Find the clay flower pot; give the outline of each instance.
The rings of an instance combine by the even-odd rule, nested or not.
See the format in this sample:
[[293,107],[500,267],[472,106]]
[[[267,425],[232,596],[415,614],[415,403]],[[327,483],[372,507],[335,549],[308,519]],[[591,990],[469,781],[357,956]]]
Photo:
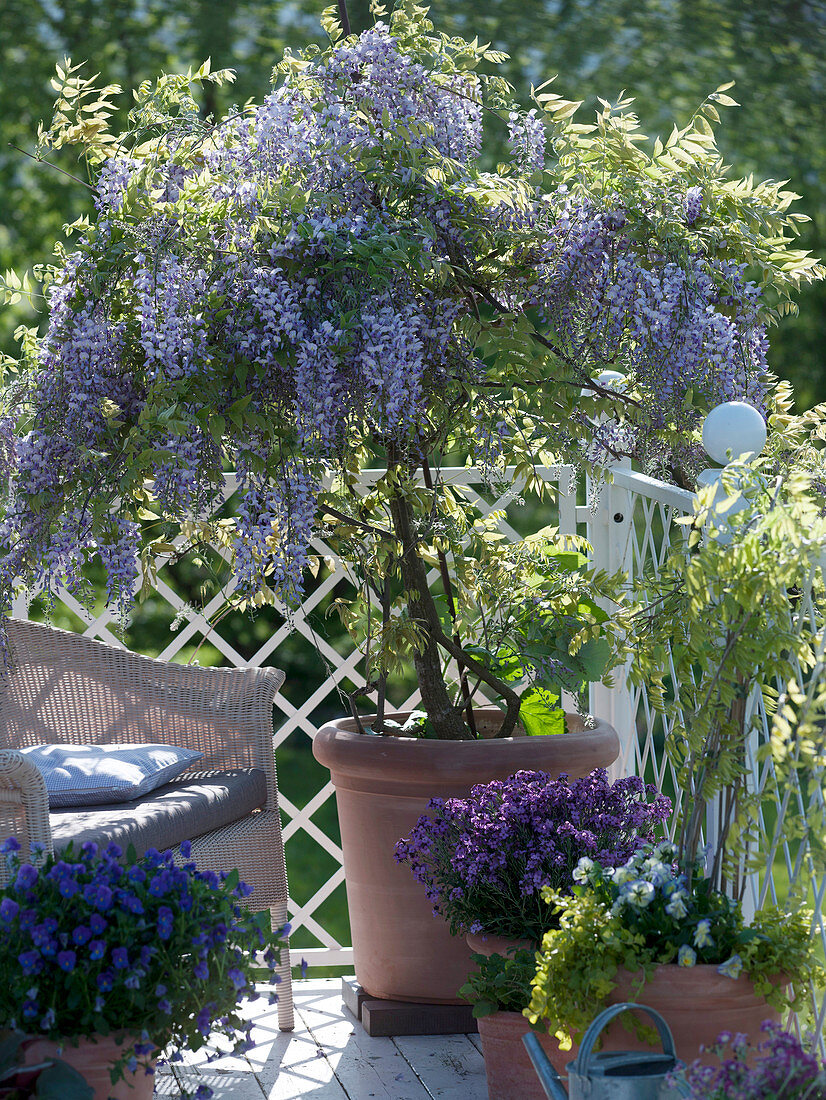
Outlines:
[[[689,968],[682,968],[673,963],[657,967],[651,978],[638,990],[632,986],[637,975],[622,971],[617,974],[617,984],[608,997],[608,1004],[635,1001],[655,1009],[664,1017],[674,1037],[677,1057],[689,1064],[699,1058],[708,1064],[718,1064],[714,1055],[701,1055],[700,1046],[712,1046],[722,1031],[748,1034],[755,1045],[763,1022],[768,1019],[780,1024],[781,1014],[756,993],[752,983],[744,973],[735,980],[718,973],[715,964],[698,964]],[[618,1022],[607,1029],[606,1038],[614,1049],[644,1050],[645,1044]]]
[[569,715],[569,733],[557,736],[455,741],[360,735],[352,719],[343,719],[321,728],[312,744],[315,757],[330,770],[337,800],[356,975],[361,986],[373,997],[424,1003],[462,1004],[457,992],[472,968],[470,950],[462,937],[451,937],[446,922],[434,918],[430,901],[407,867],[396,864],[393,853],[395,843],[410,832],[432,797],[464,797],[474,784],[507,777],[522,768],[578,777],[611,764],[620,751],[617,733],[606,723],[597,721],[595,728],[586,730],[578,717]]
[[526,938],[516,939],[484,933],[467,933],[465,939],[472,953],[479,954],[489,957],[495,954],[507,956],[512,952],[518,950],[537,950],[538,946],[535,941]]
[[[520,1013],[512,1011],[500,1011],[478,1019],[478,1027],[484,1058],[489,1100],[545,1100],[545,1093],[521,1038],[531,1030],[528,1020]],[[550,1034],[536,1032],[543,1049],[560,1075],[565,1076],[565,1065],[577,1052],[560,1052],[557,1039]]]
[[140,1064],[134,1072],[124,1070],[124,1076],[115,1086],[111,1084],[110,1067],[121,1058],[125,1047],[118,1044],[114,1035],[80,1038],[78,1046],[71,1046],[68,1040],[60,1050],[57,1043],[44,1039],[30,1044],[26,1050],[26,1063],[33,1064],[53,1058],[59,1058],[81,1074],[93,1090],[93,1100],[152,1100],[155,1082],[154,1074],[146,1074],[144,1065]]
[[[688,1064],[698,1059],[707,1064],[718,1064],[714,1054],[702,1055],[700,1046],[712,1046],[722,1031],[746,1033],[755,1040],[764,1020],[780,1021],[780,1014],[755,992],[753,984],[744,974],[734,980],[718,974],[715,965],[699,964],[690,969],[668,964],[657,968],[640,991],[632,988],[636,975],[621,971],[617,977],[617,986],[609,995],[607,1004],[635,1001],[657,1010],[666,1020],[674,1038],[677,1057]],[[545,1095],[522,1042],[522,1036],[530,1030],[529,1022],[518,1012],[501,1011],[477,1020],[482,1045],[490,1100],[545,1100]],[[647,1044],[618,1020],[610,1025],[603,1036],[602,1050],[647,1050]],[[566,1066],[576,1059],[578,1047],[575,1043],[569,1051],[561,1051],[555,1036],[537,1032],[540,1043],[557,1072],[565,1079],[567,1073]],[[490,954],[491,950],[483,949],[477,953]],[[651,1049],[660,1049],[659,1039]]]

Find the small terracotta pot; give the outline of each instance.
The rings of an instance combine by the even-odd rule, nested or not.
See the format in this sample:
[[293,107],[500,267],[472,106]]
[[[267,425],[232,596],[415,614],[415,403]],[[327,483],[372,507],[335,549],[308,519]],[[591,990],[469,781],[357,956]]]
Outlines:
[[[39,1040],[26,1047],[26,1064],[33,1064],[53,1058],[58,1058],[79,1071],[93,1090],[93,1100],[152,1100],[155,1081],[154,1074],[146,1074],[144,1065],[139,1065],[134,1072],[124,1070],[124,1077],[112,1086],[109,1071],[113,1064],[119,1060],[124,1051],[124,1046],[117,1043],[115,1035],[105,1037],[81,1038],[77,1046],[70,1045],[69,1040],[60,1050],[57,1043],[47,1040]],[[119,1036],[124,1043],[129,1041],[123,1036]],[[150,1063],[154,1069],[154,1061]]]
[[[638,991],[632,986],[636,976],[624,971],[618,972],[616,988],[609,994],[608,1004],[635,1001],[655,1009],[665,1018],[673,1035],[678,1058],[689,1064],[698,1058],[706,1064],[719,1064],[714,1055],[701,1053],[700,1046],[712,1046],[722,1031],[748,1034],[754,1048],[762,1037],[761,1026],[764,1021],[780,1022],[782,1015],[755,992],[752,982],[743,973],[735,980],[719,974],[714,964],[699,964],[687,969],[669,964],[657,967],[649,981]],[[625,1028],[621,1022],[615,1022],[606,1031],[606,1044],[615,1049],[637,1050],[646,1048],[646,1044]]]
[[[585,730],[580,719],[569,716],[569,733],[557,736],[458,741],[360,735],[353,719],[344,719],[320,729],[312,745],[315,758],[329,768],[336,791],[356,975],[361,986],[373,997],[420,1003],[463,1003],[456,993],[472,969],[469,948],[461,937],[451,937],[446,922],[433,916],[431,903],[407,866],[396,864],[393,853],[396,841],[408,835],[432,797],[465,797],[474,784],[504,778],[523,768],[579,777],[613,762],[620,750],[618,735],[607,723],[597,721],[593,729]],[[494,709],[488,712],[492,722],[502,715]],[[390,715],[401,721],[406,715]]]
[[[521,1013],[512,1011],[500,1011],[478,1019],[478,1028],[482,1046],[487,1079],[489,1100],[545,1100],[545,1094],[521,1037],[531,1030],[529,1023]],[[565,1065],[575,1054],[560,1051],[556,1038],[546,1033],[536,1033],[541,1045],[560,1076],[566,1077]]]
[[512,952],[523,949],[536,951],[538,947],[536,942],[528,938],[515,939],[483,933],[467,933],[465,938],[471,952],[489,957],[495,953],[506,957]]

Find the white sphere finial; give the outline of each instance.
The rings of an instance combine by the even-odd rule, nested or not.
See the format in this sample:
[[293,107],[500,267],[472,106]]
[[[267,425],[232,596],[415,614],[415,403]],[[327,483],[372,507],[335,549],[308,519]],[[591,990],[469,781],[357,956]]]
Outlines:
[[[618,371],[605,369],[594,380],[596,385],[604,389],[613,390],[621,393],[625,390],[627,382],[626,376]],[[591,396],[596,392],[592,386],[583,386],[581,390],[581,396]]]
[[758,410],[744,401],[731,401],[720,404],[710,411],[703,424],[702,435],[703,446],[710,457],[722,465],[738,460],[749,454],[756,456],[763,450],[767,439],[766,423]]

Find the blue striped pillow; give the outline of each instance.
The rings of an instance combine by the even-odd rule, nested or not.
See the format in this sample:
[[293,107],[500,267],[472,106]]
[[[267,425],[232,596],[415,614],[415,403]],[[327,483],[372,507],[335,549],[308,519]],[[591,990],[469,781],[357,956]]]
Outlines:
[[55,808],[123,802],[136,799],[173,779],[203,757],[203,753],[162,744],[108,744],[86,745],[44,744],[20,750],[43,774],[49,798],[50,808]]

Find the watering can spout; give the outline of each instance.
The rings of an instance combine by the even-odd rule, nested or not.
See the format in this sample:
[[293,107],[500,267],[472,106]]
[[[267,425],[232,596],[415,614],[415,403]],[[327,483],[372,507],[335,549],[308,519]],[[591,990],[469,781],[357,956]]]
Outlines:
[[529,1032],[523,1036],[523,1042],[528,1051],[547,1097],[551,1100],[569,1100],[567,1092],[558,1073],[543,1052],[541,1045],[535,1033]]

